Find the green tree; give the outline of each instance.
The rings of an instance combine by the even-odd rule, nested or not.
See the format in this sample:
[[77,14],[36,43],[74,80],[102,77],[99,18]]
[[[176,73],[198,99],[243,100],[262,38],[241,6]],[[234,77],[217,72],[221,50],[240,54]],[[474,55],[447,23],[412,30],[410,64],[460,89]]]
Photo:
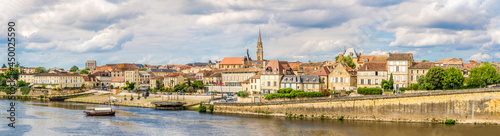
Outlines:
[[464,82],[465,79],[462,73],[459,69],[457,69],[454,67],[450,67],[444,71],[444,76],[442,82],[442,84],[445,89],[448,88],[453,88],[457,87],[458,88],[462,86]]
[[4,63],[2,67],[3,68],[7,68],[7,67]]
[[145,67],[138,69],[141,71],[145,71],[149,69]]
[[112,85],[110,85],[110,89],[113,89],[115,87]]
[[[442,89],[443,87],[442,80],[443,82],[444,72],[445,70],[443,68],[439,67],[432,67],[427,73],[425,77],[425,83],[429,83],[430,85],[434,86],[433,89]],[[428,86],[427,84],[426,86]]]
[[345,63],[350,67],[354,69],[356,68],[356,66],[353,60],[350,56],[346,56],[348,57],[342,57],[341,61]]
[[335,61],[338,61],[340,55],[335,57]]
[[468,86],[472,86],[476,87],[488,85],[500,82],[500,75],[494,66],[490,65],[489,63],[485,62],[479,66],[471,69],[469,76],[469,78],[466,82]]
[[43,67],[38,67],[35,69],[35,73],[48,73],[48,71]]
[[13,66],[19,68],[20,67],[20,63],[16,61],[16,64]]
[[187,85],[190,86],[191,86],[191,79],[189,78],[187,78]]
[[1,77],[0,80],[0,86],[6,86],[7,85],[6,81],[7,83],[7,79],[3,77]]
[[9,78],[17,80],[19,77],[19,73],[20,75],[18,68],[16,67],[12,68],[10,66],[6,72],[5,71],[5,76],[7,76]]
[[79,70],[79,68],[75,65],[70,68],[70,72],[75,72]]
[[389,89],[393,90],[394,88],[394,84],[393,86],[394,82],[394,81],[392,73],[391,72],[390,77],[388,84],[389,85]]
[[30,83],[26,82],[22,80],[20,80],[17,82],[17,86],[29,86]]
[[128,84],[128,88],[130,89],[134,89],[135,87],[135,82],[132,82]]
[[89,71],[87,70],[83,70],[78,73],[80,74],[89,74]]
[[422,60],[422,62],[430,62],[427,60]]

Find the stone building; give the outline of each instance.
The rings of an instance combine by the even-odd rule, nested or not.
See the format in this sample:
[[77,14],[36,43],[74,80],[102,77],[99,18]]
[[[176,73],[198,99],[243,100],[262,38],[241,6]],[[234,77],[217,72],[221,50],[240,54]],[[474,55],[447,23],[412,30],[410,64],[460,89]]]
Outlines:
[[413,66],[412,65],[413,59],[413,54],[409,53],[389,53],[389,58],[388,56],[387,60],[388,78],[388,80],[391,73],[393,75],[394,83],[394,89],[398,89],[401,87],[408,87],[410,83],[408,76],[409,76],[408,68]]
[[342,62],[338,62],[335,67],[330,73],[328,76],[330,79],[328,85],[328,89],[337,90],[337,91],[342,90],[354,90],[356,87],[356,80],[357,82],[356,75],[357,71],[356,70],[351,68],[346,64]]
[[260,69],[258,68],[240,68],[236,69],[228,69],[221,72],[222,80],[222,81],[225,85],[236,86],[241,86],[241,82],[246,80],[255,75],[259,72]]
[[274,60],[270,60],[265,66],[262,70],[261,77],[260,76],[261,86],[261,92],[265,94],[268,93],[276,93],[277,90],[280,89],[280,84],[281,78],[285,75],[293,75],[293,72],[288,63],[289,62],[284,61]]
[[413,84],[414,83],[418,83],[418,80],[417,80],[419,76],[426,75],[426,74],[430,68],[434,67],[434,63],[432,62],[413,62],[412,66],[408,68],[409,72],[409,85]]
[[387,64],[385,63],[367,62],[369,63],[366,63],[358,69],[357,76],[357,87],[367,87],[371,88],[376,87],[381,87],[380,85],[383,79],[384,80],[388,80]]
[[22,74],[19,76],[19,80],[22,80],[28,82],[34,87],[40,87],[45,86],[48,88],[58,88],[56,87],[63,88],[68,87],[72,88],[76,87],[80,87],[85,84],[84,83],[85,80],[84,80],[82,75],[67,73],[64,72],[60,73],[48,73],[28,74]]
[[95,60],[88,60],[85,64],[85,68],[87,68],[91,70],[92,70],[96,69],[96,65],[97,65]]

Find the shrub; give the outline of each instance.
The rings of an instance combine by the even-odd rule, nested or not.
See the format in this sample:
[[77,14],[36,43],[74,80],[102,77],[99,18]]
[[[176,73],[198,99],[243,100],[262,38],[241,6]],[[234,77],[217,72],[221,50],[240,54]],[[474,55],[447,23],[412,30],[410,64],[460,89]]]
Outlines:
[[339,120],[343,120],[344,116],[340,116],[336,118]]
[[321,91],[321,95],[324,96],[330,96],[330,92],[327,90],[325,89]]
[[198,108],[198,111],[201,112],[206,112],[206,107],[202,105],[201,101],[200,104]]
[[211,112],[213,113],[214,109],[214,105],[210,105],[208,108],[210,111]]
[[402,88],[399,88],[399,91],[403,92],[407,90],[408,89],[404,87],[400,87]]
[[249,94],[249,92],[245,91],[239,91],[238,93],[237,91],[237,96],[242,97],[247,97]]
[[44,95],[40,95],[39,98],[44,98],[45,96]]
[[455,124],[455,120],[451,119],[446,119],[445,122],[445,124]]
[[374,88],[369,88],[365,87],[363,88],[357,88],[357,93],[366,95],[375,94],[381,94],[382,90],[382,89],[378,87]]
[[26,95],[30,93],[30,89],[31,88],[23,87],[20,89],[22,93],[22,95]]

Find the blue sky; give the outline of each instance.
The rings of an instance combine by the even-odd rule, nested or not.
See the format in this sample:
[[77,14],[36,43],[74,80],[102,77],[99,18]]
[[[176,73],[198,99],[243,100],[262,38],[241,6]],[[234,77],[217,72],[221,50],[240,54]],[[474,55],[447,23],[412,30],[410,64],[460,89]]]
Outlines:
[[[440,59],[453,57],[479,61],[500,61],[500,9],[496,7],[500,2],[495,0],[440,0],[436,1],[416,0],[408,1],[396,0],[376,1],[370,0],[330,1],[318,0],[298,1],[274,0],[256,1],[226,0],[186,0],[146,1],[84,0],[80,1],[30,0],[15,0],[0,4],[0,32],[7,33],[7,21],[16,21],[17,59],[24,66],[62,67],[67,69],[73,65],[84,67],[85,60],[97,60],[98,65],[110,63],[143,63],[160,65],[171,64],[184,64],[192,62],[206,62],[210,60],[221,60],[225,57],[235,57],[244,56],[247,48],[254,59],[259,28],[262,33],[265,59],[274,59],[303,62],[333,60],[344,48],[353,47],[364,55],[377,54],[385,54],[389,52],[412,52],[415,59],[436,61]],[[0,46],[2,59],[0,63],[7,63],[7,46]],[[0,39],[6,39],[6,34],[0,34]],[[6,45],[6,40],[1,40],[0,44]]]

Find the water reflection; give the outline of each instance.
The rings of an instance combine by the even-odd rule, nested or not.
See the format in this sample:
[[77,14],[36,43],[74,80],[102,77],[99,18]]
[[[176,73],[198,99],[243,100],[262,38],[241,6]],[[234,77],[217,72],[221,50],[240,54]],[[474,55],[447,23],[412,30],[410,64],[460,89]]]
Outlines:
[[[101,105],[74,103],[58,102],[28,101],[16,101],[16,128],[12,129],[7,126],[8,120],[4,118],[8,116],[8,112],[0,112],[1,118],[0,123],[4,124],[0,129],[2,135],[6,134],[11,135],[497,135],[500,131],[499,126],[495,125],[475,125],[461,124],[449,126],[441,124],[413,123],[381,122],[359,121],[351,121],[296,119],[288,119],[281,117],[271,117],[218,114],[220,115],[207,114],[203,114],[193,111],[165,111],[146,108],[113,106],[118,111],[115,117],[96,117],[86,116],[82,111],[88,108],[94,107],[107,106]],[[7,109],[10,101],[6,100],[0,100],[0,108]]]

